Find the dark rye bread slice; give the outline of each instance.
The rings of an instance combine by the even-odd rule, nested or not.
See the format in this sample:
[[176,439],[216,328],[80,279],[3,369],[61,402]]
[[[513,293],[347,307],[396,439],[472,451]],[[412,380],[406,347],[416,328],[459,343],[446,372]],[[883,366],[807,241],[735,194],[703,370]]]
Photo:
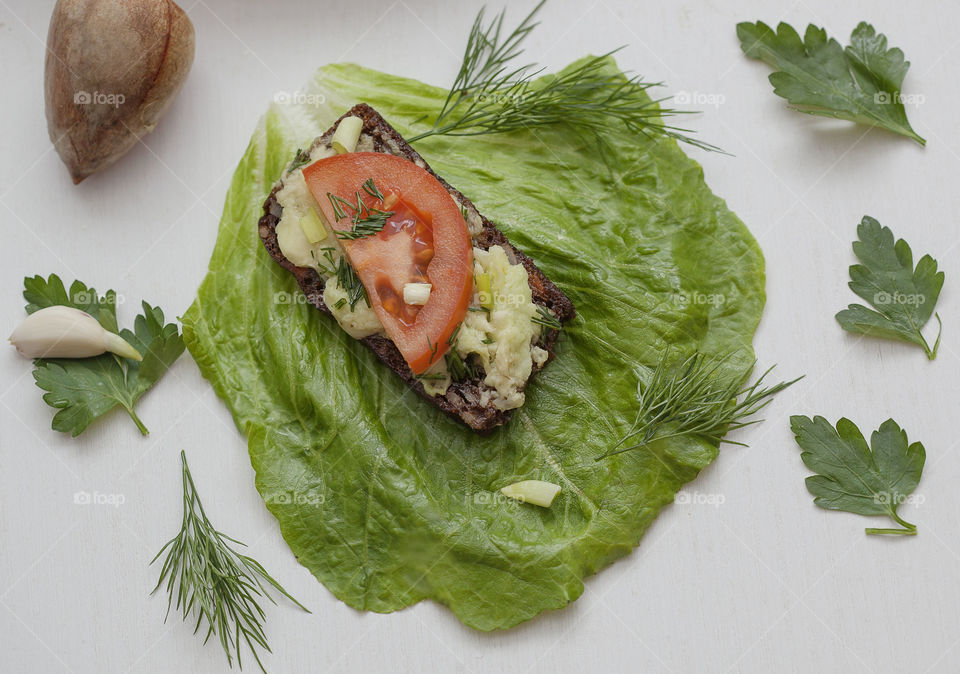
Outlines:
[[[348,116],[360,117],[363,122],[362,133],[371,136],[373,151],[402,156],[429,171],[470,213],[477,213],[482,221],[482,231],[473,240],[473,245],[485,250],[494,245],[502,246],[511,260],[522,264],[526,268],[534,304],[548,308],[563,323],[576,315],[570,299],[550,281],[529,257],[511,245],[502,232],[491,222],[480,214],[469,200],[434,172],[414,149],[369,105],[361,103],[355,106],[314,142],[311,151],[320,144],[327,144],[342,119]],[[481,367],[477,379],[453,382],[444,396],[427,395],[421,382],[416,378],[390,339],[375,335],[360,340],[413,389],[448,414],[479,432],[488,432],[510,420],[511,412],[498,409],[491,403],[480,405],[481,392],[488,387],[483,383],[484,375]],[[308,301],[325,313],[332,314],[323,301],[324,280],[314,269],[296,266],[284,257],[279,247],[275,229],[283,211],[276,197],[281,185],[279,180],[264,203],[264,213],[259,222],[259,234],[267,250],[276,261],[295,276]],[[547,329],[536,344],[547,351],[551,361],[559,330]],[[538,369],[534,362],[532,376]]]

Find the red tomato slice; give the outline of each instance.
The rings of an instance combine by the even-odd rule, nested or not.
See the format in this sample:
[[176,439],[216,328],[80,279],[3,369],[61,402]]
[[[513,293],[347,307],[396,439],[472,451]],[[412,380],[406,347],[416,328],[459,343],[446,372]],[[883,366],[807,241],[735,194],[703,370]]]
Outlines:
[[[448,340],[465,316],[473,290],[473,266],[472,243],[461,211],[445,188],[427,171],[406,159],[383,153],[360,152],[331,156],[303,168],[303,175],[326,220],[336,230],[344,232],[353,230],[358,198],[362,201],[362,217],[376,212],[369,209],[391,212],[380,232],[359,238],[340,240],[347,257],[367,291],[372,307],[387,333],[415,374],[420,374],[449,351]],[[432,286],[429,299],[424,306],[407,305],[403,300],[403,286],[411,282],[429,282]],[[332,200],[328,195],[339,197],[344,201]]]

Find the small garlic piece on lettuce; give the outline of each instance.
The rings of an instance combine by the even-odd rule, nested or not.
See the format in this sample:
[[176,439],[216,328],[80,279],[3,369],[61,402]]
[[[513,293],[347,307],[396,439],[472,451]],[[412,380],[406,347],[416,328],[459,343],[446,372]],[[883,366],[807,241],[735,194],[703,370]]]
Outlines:
[[500,490],[505,496],[525,503],[529,503],[543,507],[550,507],[555,497],[562,490],[559,485],[548,482],[536,480],[525,480],[505,486]]

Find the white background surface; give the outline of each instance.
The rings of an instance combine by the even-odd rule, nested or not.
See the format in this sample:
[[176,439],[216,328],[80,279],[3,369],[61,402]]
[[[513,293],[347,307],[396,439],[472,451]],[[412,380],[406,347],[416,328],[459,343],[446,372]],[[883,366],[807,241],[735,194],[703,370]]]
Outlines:
[[[223,406],[186,354],[138,407],[152,434],[145,438],[117,411],[74,440],[50,430],[51,413],[31,379],[29,363],[6,348],[0,361],[0,671],[21,672],[227,671],[222,652],[174,618],[164,625],[165,597],[148,597],[158,574],[147,562],[180,524],[179,450],[185,447],[207,509],[221,528],[248,542],[257,558],[314,613],[306,616],[287,603],[268,607],[267,633],[276,654],[264,659],[271,672],[343,671],[948,672],[960,671],[960,541],[957,523],[960,464],[956,435],[960,322],[957,225],[959,6],[953,3],[849,2],[822,1],[585,3],[551,0],[527,46],[529,56],[554,69],[579,56],[625,43],[621,66],[668,84],[666,93],[697,92],[707,104],[689,124],[735,157],[689,151],[703,165],[709,184],[752,229],[767,256],[768,306],[755,342],[761,365],[779,363],[779,375],[808,377],[776,400],[763,423],[740,436],[751,448],[729,447],[688,489],[722,505],[680,504],[666,508],[633,554],[587,581],[584,596],[574,604],[505,633],[481,634],[462,626],[446,608],[429,602],[391,615],[361,614],[339,602],[294,559],[257,493],[245,445]],[[206,269],[228,180],[259,117],[276,91],[297,89],[318,65],[343,59],[445,86],[455,74],[464,39],[478,5],[421,0],[358,2],[186,0],[183,4],[197,28],[196,61],[182,93],[160,126],[114,168],[74,187],[47,139],[42,98],[44,43],[52,2],[0,0],[0,66],[3,88],[0,145],[0,331],[8,333],[22,317],[22,277],[53,272],[122,293],[121,323],[131,321],[141,298],[160,304],[171,317],[185,312]],[[768,67],[742,56],[734,31],[738,20],[823,24],[843,42],[860,19],[872,21],[913,62],[904,89],[926,99],[907,113],[928,147],[888,134],[789,112],[767,83]],[[848,416],[868,432],[892,415],[928,453],[918,501],[901,509],[905,518],[918,523],[920,536],[895,540],[864,536],[863,527],[877,522],[814,508],[786,418],[792,413]],[[930,364],[919,349],[846,335],[832,316],[856,297],[845,287],[856,223],[867,212],[940,262],[948,278],[938,307],[945,324],[940,357]],[[80,490],[123,497],[120,507],[73,504]],[[520,19],[532,3],[512,6],[511,23]]]

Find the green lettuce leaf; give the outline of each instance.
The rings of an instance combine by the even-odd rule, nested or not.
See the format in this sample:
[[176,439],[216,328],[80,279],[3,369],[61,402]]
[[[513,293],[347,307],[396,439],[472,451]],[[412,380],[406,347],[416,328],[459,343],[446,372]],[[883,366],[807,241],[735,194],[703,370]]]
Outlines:
[[[430,137],[417,145],[433,169],[468,196],[571,297],[579,312],[558,343],[556,358],[528,387],[526,403],[507,425],[486,438],[477,435],[422,400],[326,316],[301,301],[295,280],[269,258],[256,233],[263,201],[287,161],[354,103],[368,101],[406,136],[426,129],[421,116],[442,106],[444,90],[344,63],[321,68],[293,105],[274,104],[261,121],[233,178],[208,274],[183,322],[190,351],[247,436],[258,488],[298,560],[344,602],[359,609],[389,613],[428,598],[447,604],[466,625],[485,630],[509,627],[580,597],[584,578],[630,552],[661,509],[717,455],[717,445],[692,438],[672,438],[605,461],[593,460],[625,433],[636,415],[636,381],[669,344],[685,352],[729,353],[729,375],[742,376],[754,361],[751,343],[764,303],[763,256],[745,227],[705,185],[701,170],[672,140],[622,132],[594,140],[555,126],[473,138]],[[549,510],[514,502],[499,494],[499,488],[528,478],[561,484],[562,490]]]

